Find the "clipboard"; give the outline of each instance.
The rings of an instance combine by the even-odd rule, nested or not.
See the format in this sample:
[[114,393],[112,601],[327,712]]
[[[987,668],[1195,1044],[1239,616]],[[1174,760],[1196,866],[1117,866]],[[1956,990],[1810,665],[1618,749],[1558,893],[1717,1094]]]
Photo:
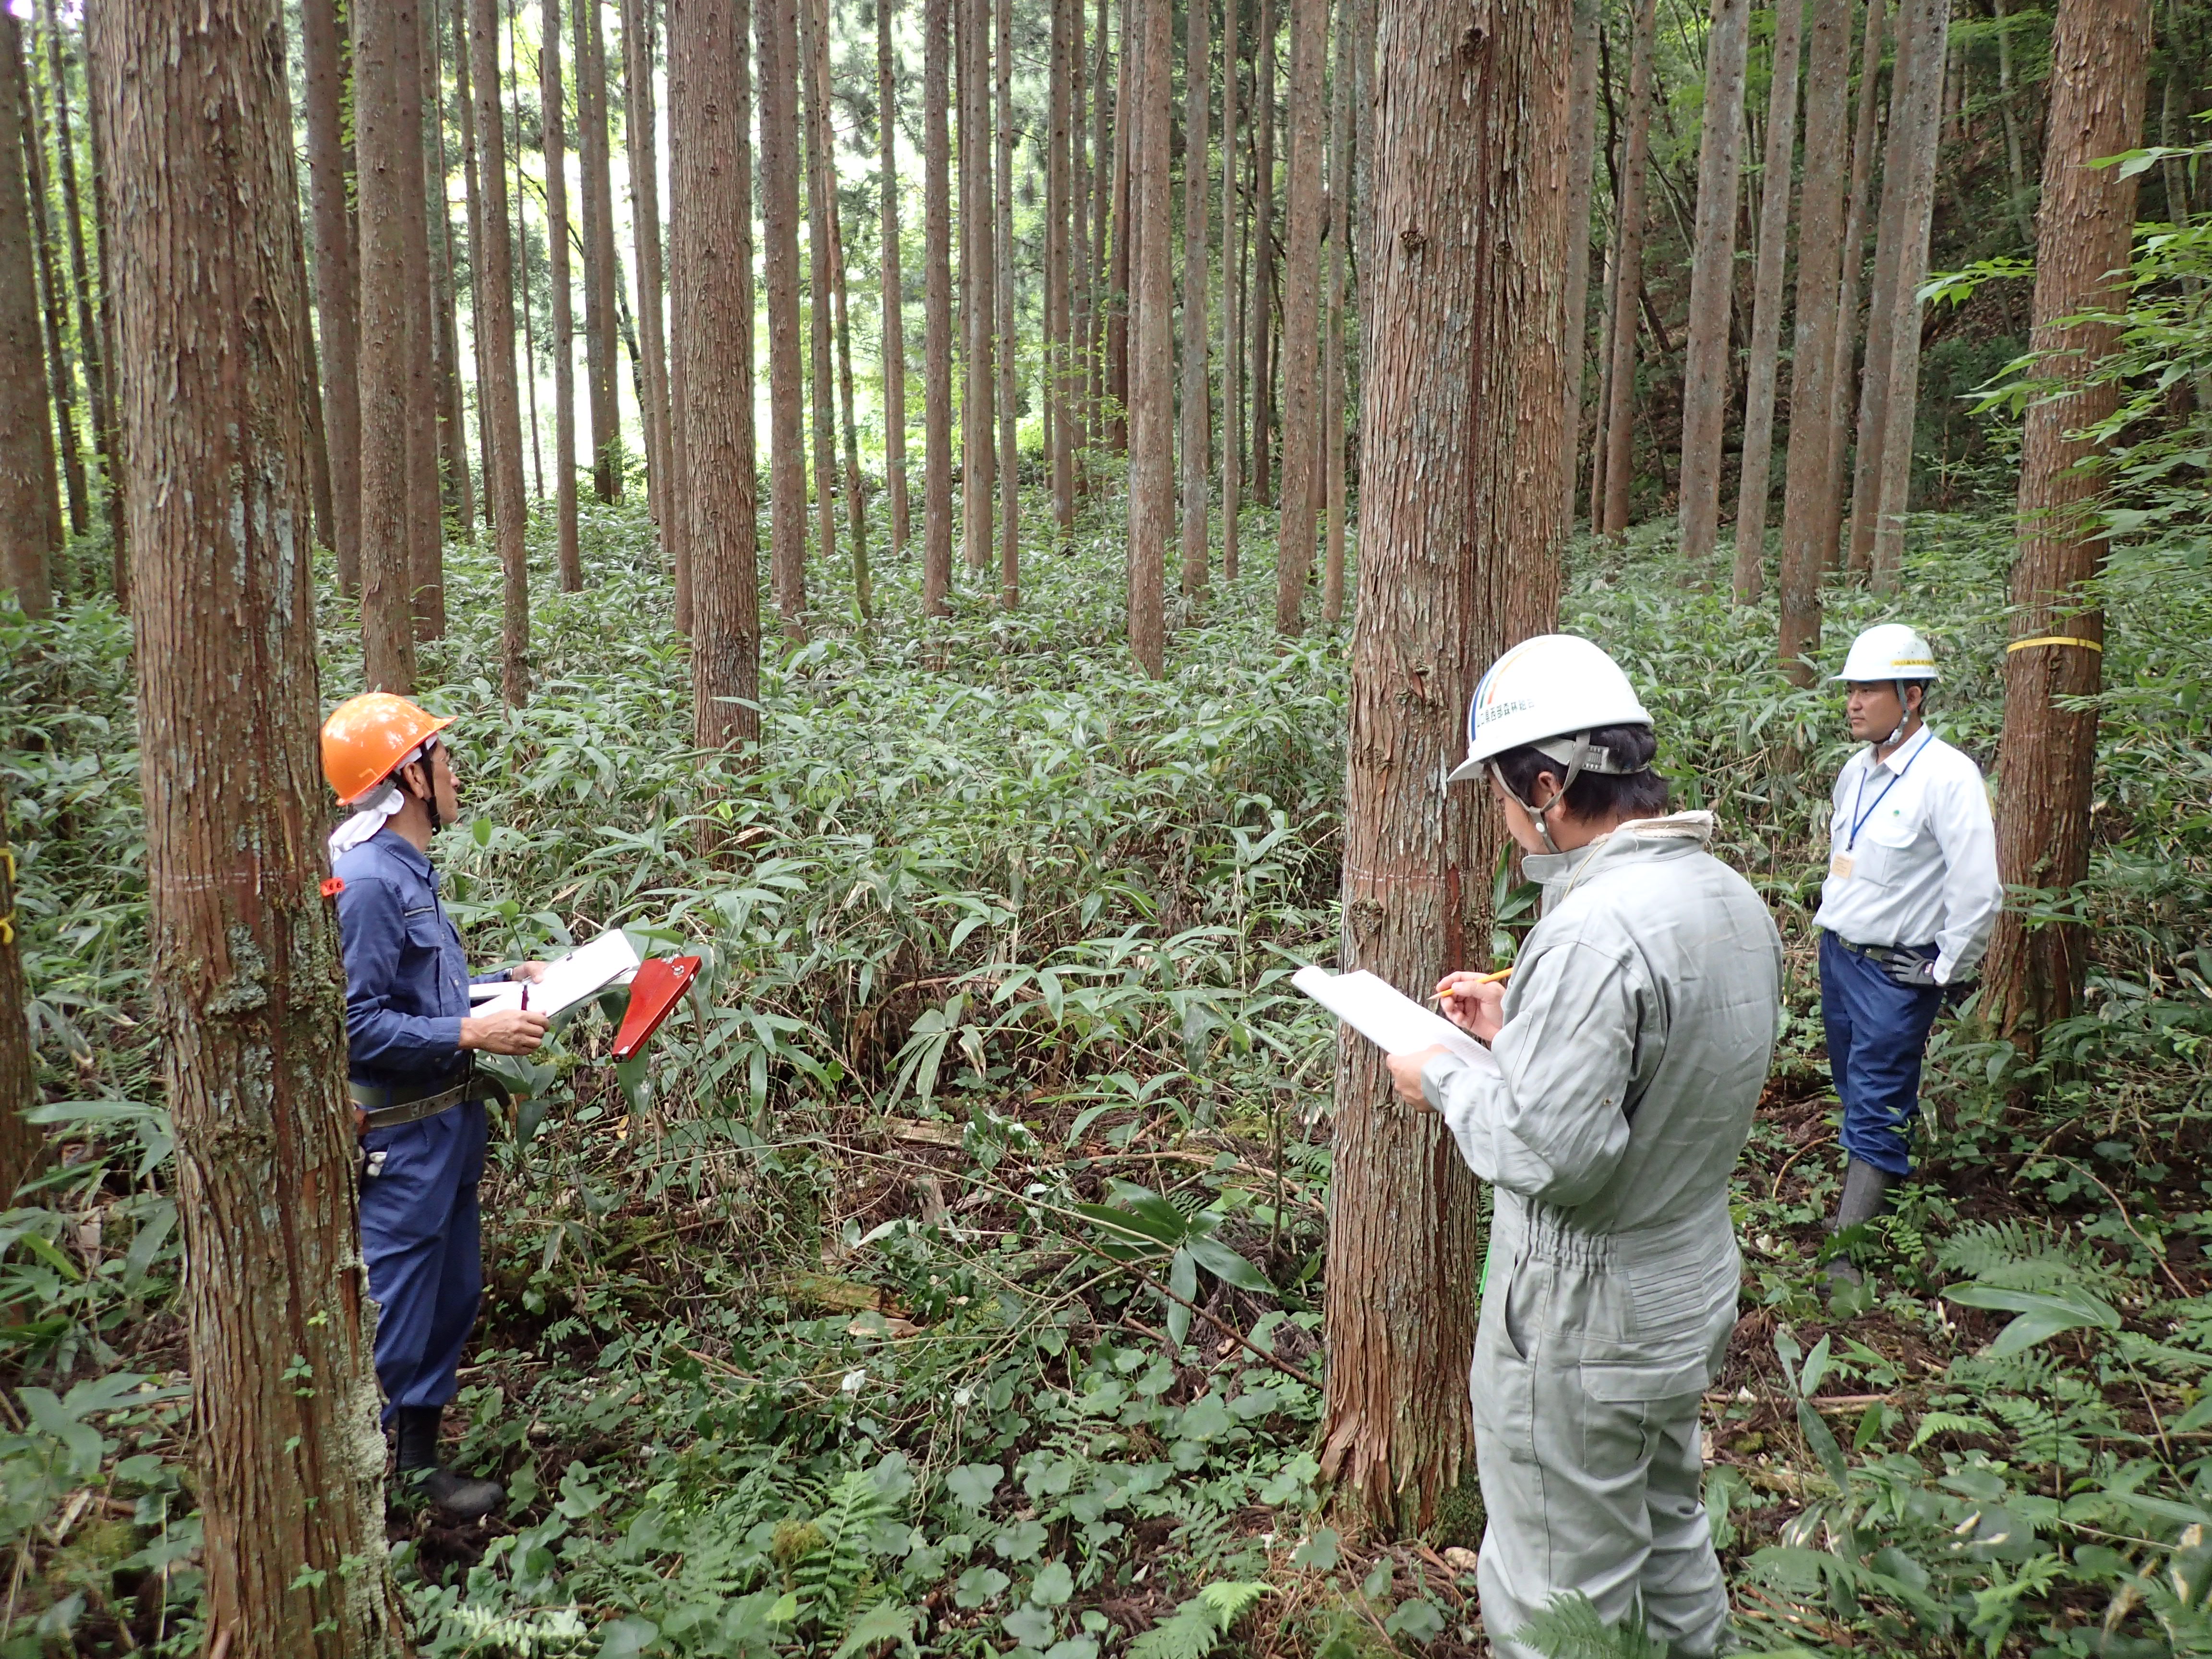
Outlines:
[[702,959],[696,956],[649,958],[640,965],[631,983],[629,1006],[617,1035],[611,1054],[616,1061],[626,1061],[635,1056],[677,1006],[698,975]]

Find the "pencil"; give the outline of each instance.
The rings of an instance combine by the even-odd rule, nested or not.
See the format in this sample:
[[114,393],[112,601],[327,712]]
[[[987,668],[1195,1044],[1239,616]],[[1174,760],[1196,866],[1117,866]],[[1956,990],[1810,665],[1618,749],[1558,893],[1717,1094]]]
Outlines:
[[[1510,965],[1504,969],[1476,976],[1474,982],[1479,985],[1499,982],[1508,979],[1514,971],[1513,966]],[[1431,996],[1431,1002],[1440,1006],[1445,1000],[1440,994]]]

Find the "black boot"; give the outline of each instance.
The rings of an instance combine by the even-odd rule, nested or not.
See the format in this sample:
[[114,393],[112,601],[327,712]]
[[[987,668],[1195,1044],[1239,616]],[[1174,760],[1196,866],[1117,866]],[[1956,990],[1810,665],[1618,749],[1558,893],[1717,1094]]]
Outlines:
[[397,1413],[397,1464],[399,1486],[462,1520],[478,1520],[502,1510],[507,1495],[498,1482],[459,1477],[439,1464],[437,1454],[442,1407],[401,1407]]
[[[1844,1187],[1829,1231],[1836,1235],[1863,1224],[1888,1209],[1888,1189],[1896,1177],[1870,1164],[1853,1158],[1848,1162]],[[1838,1285],[1857,1285],[1863,1280],[1857,1267],[1844,1255],[1837,1255],[1826,1264],[1828,1278]]]

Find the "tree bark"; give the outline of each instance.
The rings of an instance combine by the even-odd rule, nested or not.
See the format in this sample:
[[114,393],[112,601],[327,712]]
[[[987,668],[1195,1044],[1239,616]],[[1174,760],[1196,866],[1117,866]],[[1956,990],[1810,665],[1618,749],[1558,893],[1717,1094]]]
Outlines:
[[301,10],[307,125],[325,428],[331,475],[335,558],[339,585],[349,595],[357,591],[361,579],[362,484],[357,317],[358,285],[349,198],[349,156],[341,121],[349,77],[338,23],[337,0],[303,0]]
[[1001,609],[1014,611],[1019,605],[1019,494],[1016,373],[1018,350],[1013,239],[1013,126],[1011,96],[1013,61],[1012,0],[997,0],[995,37],[996,106],[995,111],[996,165],[992,265],[993,326],[995,377],[994,394],[998,446],[994,477],[999,492],[999,562]]
[[1186,5],[1183,193],[1184,206],[1182,307],[1177,332],[1182,349],[1181,379],[1181,587],[1185,595],[1200,595],[1206,586],[1209,545],[1207,516],[1210,450],[1207,346],[1210,339],[1206,314],[1208,284],[1206,198],[1211,52],[1206,3],[1200,1]]
[[10,10],[0,6],[0,591],[12,591],[27,616],[43,617],[52,605],[51,560],[60,546],[61,508],[45,372],[20,122],[6,120],[5,110],[21,100],[23,73],[20,23]]
[[1222,519],[1223,580],[1233,585],[1239,574],[1239,524],[1243,491],[1244,313],[1243,222],[1237,183],[1241,167],[1239,0],[1223,0],[1222,257],[1223,318],[1221,347]]
[[[855,610],[863,628],[872,622],[872,593],[867,538],[866,513],[855,414],[846,255],[842,240],[842,209],[837,189],[833,143],[828,169],[827,218],[830,238],[835,343],[837,361],[837,395],[845,468],[843,487],[848,502],[847,520],[852,542]],[[818,18],[826,41],[830,15],[828,0],[823,0]],[[824,96],[825,110],[831,100]]]
[[74,368],[69,359],[64,321],[66,301],[63,293],[48,213],[43,139],[25,62],[19,61],[16,69],[21,150],[27,163],[28,198],[38,265],[38,291],[43,310],[49,390],[68,511],[68,533],[82,535],[89,525],[89,512],[76,412]]
[[988,568],[994,562],[995,268],[994,255],[989,83],[991,0],[960,0],[965,13],[957,43],[963,58],[960,112],[962,296],[965,374],[962,468],[963,552],[965,567],[973,573]]
[[1782,550],[1778,576],[1779,659],[1794,684],[1810,684],[1820,635],[1820,582],[1836,540],[1838,514],[1828,452],[1831,433],[1826,416],[1834,362],[1850,46],[1850,0],[1815,0],[1808,68],[1801,237]]
[[1164,672],[1164,568],[1167,547],[1176,536],[1172,330],[1170,159],[1171,0],[1129,0],[1130,41],[1125,53],[1125,85],[1129,90],[1129,132],[1133,247],[1129,432],[1128,634],[1133,656],[1145,672],[1157,678]]
[[577,99],[585,276],[587,390],[595,492],[602,501],[617,501],[622,490],[623,444],[619,417],[617,278],[605,52],[598,0],[572,0],[576,49]]
[[556,511],[556,564],[562,592],[579,592],[583,584],[577,526],[576,436],[574,358],[575,332],[570,272],[564,98],[561,64],[561,0],[540,0],[539,63],[547,252],[551,301],[549,329],[554,369],[555,481]]
[[1680,544],[1685,558],[1700,570],[1710,562],[1717,541],[1723,424],[1731,385],[1731,319],[1743,99],[1751,0],[1713,0],[1705,50],[1705,81],[1688,334],[1684,368],[1682,446],[1679,485]]
[[1072,288],[1069,217],[1073,173],[1071,96],[1075,52],[1072,40],[1072,22],[1081,0],[1050,0],[1044,272],[1047,461],[1056,542],[1065,547],[1072,535],[1073,507],[1073,442],[1070,427],[1073,407],[1070,318]]
[[[0,787],[0,1202],[12,1206],[17,1188],[35,1171],[43,1154],[43,1133],[23,1115],[37,1101],[35,1058],[29,1039],[27,988],[22,970],[7,793]],[[0,28],[16,26],[11,14]]]
[[[115,170],[119,362],[163,366],[119,383],[137,602],[134,615],[154,990],[175,1142],[204,1545],[205,1642],[234,1659],[378,1659],[410,1650],[385,1550],[381,1439],[359,1245],[337,927],[318,890],[325,802],[313,736],[319,725],[297,201],[280,9],[275,0],[203,0],[189,8],[104,4],[94,15],[110,78],[100,112]],[[364,33],[390,33],[365,3]],[[419,167],[398,179],[420,197]]]
[[641,425],[647,452],[648,511],[660,530],[664,546],[672,548],[676,538],[669,496],[669,388],[665,309],[665,283],[658,170],[653,0],[623,0],[623,32],[626,160],[630,189],[645,393]]
[[1878,595],[1894,592],[1901,568],[1903,518],[1908,506],[1919,370],[1921,303],[1917,293],[1926,273],[1941,129],[1940,112],[1946,61],[1949,0],[1905,0],[1906,15],[1917,36],[1909,51],[1910,94],[1891,125],[1907,146],[1898,160],[1904,188],[1887,356],[1889,386],[1880,428],[1880,465],[1870,564],[1871,586]]
[[[1362,419],[1362,544],[1352,648],[1340,964],[1374,971],[1410,992],[1425,991],[1442,969],[1482,966],[1487,957],[1487,896],[1501,834],[1480,788],[1444,789],[1444,763],[1464,748],[1464,712],[1482,668],[1510,642],[1554,625],[1565,515],[1564,313],[1571,19],[1566,1],[1494,9],[1491,31],[1469,39],[1462,14],[1421,0],[1383,0],[1377,39],[1371,326]],[[1466,1370],[1478,1306],[1479,1188],[1437,1115],[1396,1102],[1376,1049],[1355,1038],[1340,1043],[1326,1315],[1329,1364],[1321,1455],[1325,1471],[1380,1529],[1401,1535],[1425,1526],[1473,1474]]]
[[[1877,137],[1878,93],[1886,0],[1868,3],[1860,55],[1861,72],[1842,246],[1839,301],[1830,401],[1830,488],[1841,506],[1844,470],[1850,447],[1860,289],[1865,259],[1865,220],[1870,199],[1873,152]],[[1849,549],[1852,569],[1860,569],[1856,531],[1861,495],[1854,487]],[[1875,330],[1871,320],[1880,309],[1878,301],[1870,307],[1867,341],[1870,354]],[[1862,384],[1859,401],[1863,404],[1867,386]]]
[[1271,444],[1275,431],[1273,326],[1277,294],[1275,217],[1276,52],[1279,16],[1277,0],[1260,0],[1255,79],[1255,165],[1252,304],[1246,320],[1251,337],[1252,437],[1249,455],[1252,497],[1262,505],[1273,501]]
[[2007,0],[1991,0],[1998,50],[2000,107],[2005,137],[2008,187],[2008,209],[2023,246],[2032,246],[2034,242],[2019,121],[2014,106],[2011,25],[2007,10]]
[[[787,638],[803,638],[805,587],[806,471],[803,428],[798,258],[799,187],[801,166],[797,100],[798,70],[797,0],[758,0],[756,7],[760,106],[760,169],[770,390],[771,580],[774,598]],[[702,458],[695,448],[687,464],[694,489],[702,488]],[[695,359],[687,365],[687,376],[709,373],[705,362]],[[697,381],[686,378],[694,396],[700,395]]]
[[1328,0],[1291,0],[1287,222],[1284,257],[1283,301],[1282,484],[1278,534],[1276,618],[1279,631],[1294,635],[1302,630],[1301,609],[1313,562],[1316,510],[1321,493],[1314,464],[1319,453],[1317,381],[1318,293],[1324,206],[1322,199],[1322,112]]
[[1069,424],[1073,495],[1087,495],[1090,485],[1085,459],[1090,438],[1090,341],[1096,294],[1089,210],[1093,166],[1085,142],[1087,81],[1084,0],[1066,0],[1070,21],[1070,120],[1068,150],[1071,239],[1067,254],[1070,295],[1066,313],[1067,345],[1066,408]]
[[[2011,582],[2014,641],[2004,658],[2005,709],[2000,763],[1998,861],[2005,882],[2065,895],[2087,874],[2098,723],[2092,699],[2101,689],[2103,617],[2086,591],[2107,551],[2097,514],[2103,491],[2093,444],[2073,435],[2112,414],[2120,390],[2109,380],[2030,403],[2023,428],[2018,507],[2021,545]],[[2055,19],[2037,243],[2032,345],[2040,374],[2078,381],[2116,343],[2109,324],[2070,320],[2092,309],[2117,308],[2113,273],[2128,264],[2136,183],[2119,168],[2091,165],[2141,143],[2151,27],[2147,0],[2061,0]],[[2080,999],[2088,951],[2086,930],[2075,923],[2027,927],[2018,908],[2000,915],[1985,973],[1984,1009],[1996,1025],[2018,1040],[2070,1013]]]
[[1771,76],[1761,183],[1761,195],[1733,574],[1733,594],[1738,605],[1756,603],[1763,584],[1766,515],[1771,491],[1771,458],[1802,44],[1802,5],[1796,0],[1784,0],[1775,9]]
[[366,684],[371,690],[411,694],[416,671],[410,595],[414,579],[409,464],[412,349],[409,335],[416,313],[410,298],[404,219],[407,196],[421,198],[419,151],[410,144],[399,76],[398,35],[413,28],[409,0],[350,0],[359,264],[359,366],[361,448],[361,591]]
[[77,346],[93,422],[94,442],[112,485],[116,463],[112,443],[112,423],[105,378],[100,330],[95,325],[94,297],[86,255],[67,67],[57,0],[45,0],[45,26],[55,113],[57,151],[75,311]]
[[[749,143],[751,99],[746,69],[747,0],[668,0],[667,21],[670,87],[673,270],[672,351],[684,366],[684,394],[671,438],[685,456],[680,501],[687,516],[684,542],[691,560],[694,742],[702,749],[738,749],[758,742],[759,646],[753,421],[753,324],[749,292],[732,276],[752,258]],[[795,208],[789,162],[792,55],[775,52],[783,32],[769,3],[759,9],[764,193]],[[783,533],[793,499],[779,483],[775,501],[776,533]]]
[[1135,125],[1132,77],[1139,73],[1131,41],[1132,0],[1119,0],[1120,33],[1112,129],[1114,159],[1109,313],[1105,328],[1103,393],[1103,441],[1109,450],[1125,454],[1128,446],[1129,332],[1132,322],[1133,194],[1131,142]]
[[[112,369],[117,365],[111,236],[114,216],[102,128],[97,113],[103,94],[103,68],[94,47],[94,11],[109,0],[83,0],[85,66],[99,288],[97,301],[99,330],[103,341],[103,360]],[[119,392],[111,374],[107,403],[109,426],[102,445],[111,459],[107,513],[111,535],[111,579],[118,610],[127,611],[130,604],[129,555],[118,406]]]
[[1090,297],[1089,326],[1085,337],[1086,402],[1085,427],[1087,447],[1104,443],[1107,341],[1115,301],[1109,250],[1109,233],[1119,203],[1120,145],[1109,131],[1109,0],[1097,0],[1097,56],[1094,76],[1093,140],[1091,157],[1092,241],[1088,274]]
[[826,568],[834,558],[836,546],[836,441],[831,271],[836,259],[829,227],[832,168],[828,102],[828,47],[820,0],[797,0],[799,79],[807,204],[810,366],[809,384],[813,453],[812,485],[817,520],[817,556]]
[[1604,441],[1606,448],[1602,533],[1609,537],[1622,534],[1629,522],[1633,473],[1632,447],[1637,340],[1641,316],[1636,301],[1642,278],[1656,0],[1641,0],[1634,16],[1625,154],[1618,189],[1618,212],[1614,240],[1617,297],[1612,310],[1612,334]]
[[[1567,210],[1568,258],[1565,309],[1565,339],[1568,354],[1565,433],[1570,449],[1566,471],[1567,515],[1571,522],[1577,478],[1577,461],[1582,424],[1582,407],[1589,353],[1588,312],[1591,215],[1595,180],[1601,0],[1576,0],[1574,13],[1574,52],[1569,89],[1571,170]],[[1592,520],[1596,520],[1598,503],[1592,500]]]
[[479,338],[479,416],[487,436],[490,464],[484,483],[502,577],[501,688],[506,707],[518,709],[529,696],[529,602],[520,404],[514,364],[514,264],[506,183],[505,137],[500,107],[497,0],[470,0],[470,47],[483,206],[480,234],[471,251],[478,275],[474,331]]
[[928,617],[948,616],[952,554],[951,491],[951,307],[950,151],[948,112],[952,0],[924,0],[925,62],[924,92],[925,162],[925,349],[924,614]]
[[906,360],[900,240],[900,183],[896,161],[897,105],[893,27],[898,0],[877,0],[878,126],[879,144],[881,322],[885,476],[890,516],[890,548],[893,557],[903,557],[910,535],[910,508],[906,461]]
[[1346,517],[1345,431],[1346,387],[1344,308],[1353,183],[1350,173],[1351,110],[1358,29],[1353,25],[1351,0],[1340,0],[1337,25],[1335,67],[1331,83],[1331,125],[1328,204],[1329,223],[1326,286],[1322,301],[1323,353],[1322,387],[1323,532],[1324,538],[1322,618],[1324,627],[1334,629],[1341,620],[1345,590]]
[[468,533],[475,515],[473,483],[468,458],[459,359],[458,307],[452,254],[453,242],[448,191],[450,172],[445,145],[441,12],[447,0],[422,0],[421,57],[426,123],[426,219],[431,288],[435,414],[441,488],[440,562],[441,574],[445,520],[450,517],[459,532]]
[[398,199],[407,310],[406,489],[413,628],[417,641],[441,639],[445,628],[442,571],[443,521],[436,295],[434,286],[429,236],[428,194],[434,183],[442,192],[442,178],[434,176],[426,130],[432,100],[425,97],[425,9],[437,0],[396,0],[402,12],[394,52],[407,189]]
[[[471,338],[479,414],[477,428],[484,528],[495,537],[496,528],[491,500],[493,465],[489,423],[485,417],[485,339],[483,336],[483,251],[486,239],[480,145],[477,131],[469,15],[473,0],[455,0],[453,7],[456,104],[461,135],[461,153],[469,253]],[[473,539],[473,526],[464,526]]]

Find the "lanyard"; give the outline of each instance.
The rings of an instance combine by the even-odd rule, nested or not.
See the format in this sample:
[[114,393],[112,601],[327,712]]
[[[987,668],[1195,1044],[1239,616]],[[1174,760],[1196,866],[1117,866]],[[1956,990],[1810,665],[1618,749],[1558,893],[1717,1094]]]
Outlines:
[[1872,804],[1866,805],[1863,812],[1857,809],[1863,798],[1867,773],[1862,771],[1854,802],[1854,816],[1846,845],[1846,852],[1855,850],[1856,836],[1891,790],[1908,772],[1928,745],[1924,740],[1903,767],[1892,775]]

